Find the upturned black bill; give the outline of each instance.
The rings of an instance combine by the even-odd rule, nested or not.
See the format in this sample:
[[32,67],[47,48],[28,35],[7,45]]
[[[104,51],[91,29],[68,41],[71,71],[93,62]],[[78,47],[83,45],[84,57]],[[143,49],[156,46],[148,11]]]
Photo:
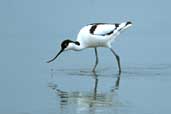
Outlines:
[[55,60],[63,51],[62,49],[61,49],[54,58],[46,62],[49,63]]

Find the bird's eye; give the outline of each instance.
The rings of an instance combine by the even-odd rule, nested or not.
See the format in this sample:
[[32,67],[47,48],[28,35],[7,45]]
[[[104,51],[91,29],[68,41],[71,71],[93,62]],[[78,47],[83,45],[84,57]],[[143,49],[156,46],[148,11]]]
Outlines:
[[64,44],[65,49],[68,45],[68,43],[64,43]]
[[61,45],[61,46],[63,49],[67,47],[68,45],[68,43],[67,42],[63,42]]
[[67,43],[63,44],[66,46],[69,44]]

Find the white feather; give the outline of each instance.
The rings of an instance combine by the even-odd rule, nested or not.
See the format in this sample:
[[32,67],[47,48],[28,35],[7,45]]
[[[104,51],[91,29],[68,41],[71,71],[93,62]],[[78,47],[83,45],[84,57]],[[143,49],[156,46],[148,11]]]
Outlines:
[[102,25],[97,25],[97,26],[94,32],[95,35],[104,35],[109,33],[115,29],[116,28],[115,25],[107,24],[100,24]]

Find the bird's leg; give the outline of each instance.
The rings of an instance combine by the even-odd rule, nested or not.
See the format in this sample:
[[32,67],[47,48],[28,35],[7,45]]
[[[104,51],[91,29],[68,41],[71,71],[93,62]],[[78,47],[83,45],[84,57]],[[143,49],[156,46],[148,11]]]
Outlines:
[[119,57],[112,48],[110,48],[111,52],[115,55],[118,65],[119,70],[119,74],[121,74],[121,70],[120,59]]
[[95,50],[96,61],[92,71],[95,72],[96,66],[97,68],[98,61],[98,57],[97,48],[94,48]]

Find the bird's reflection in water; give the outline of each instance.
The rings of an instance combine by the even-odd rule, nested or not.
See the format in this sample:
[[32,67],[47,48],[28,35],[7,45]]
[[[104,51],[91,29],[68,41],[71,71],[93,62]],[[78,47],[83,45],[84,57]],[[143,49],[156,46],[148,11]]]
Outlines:
[[[114,108],[122,106],[122,104],[119,100],[118,98],[117,91],[115,91],[119,89],[119,84],[121,75],[119,75],[118,74],[117,79],[112,88],[111,91],[107,92],[99,92],[98,89],[98,84],[99,80],[98,76],[95,71],[93,74],[94,84],[94,86],[93,91],[86,92],[78,91],[74,91],[70,92],[64,91],[57,87],[58,86],[52,83],[48,86],[53,90],[54,90],[58,98],[59,96],[60,100],[60,107],[61,113],[66,112],[66,110],[71,110],[75,112],[76,113],[82,113],[84,112],[92,114],[96,113],[98,111],[102,111],[102,109],[100,108],[106,107],[110,107]],[[75,110],[74,108],[75,106]]]

